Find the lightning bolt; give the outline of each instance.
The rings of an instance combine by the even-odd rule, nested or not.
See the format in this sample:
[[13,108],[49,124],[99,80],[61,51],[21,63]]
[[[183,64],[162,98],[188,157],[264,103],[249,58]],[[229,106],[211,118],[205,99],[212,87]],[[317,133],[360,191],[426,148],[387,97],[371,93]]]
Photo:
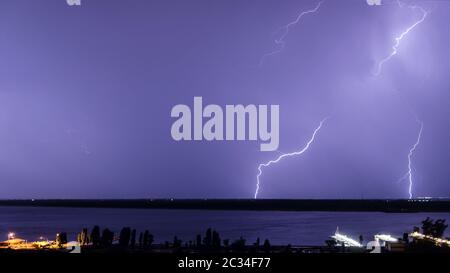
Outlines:
[[257,182],[256,184],[256,188],[254,196],[254,199],[257,199],[260,187],[260,178],[263,172],[263,167],[268,167],[271,165],[279,162],[284,158],[300,155],[307,151],[312,143],[314,142],[316,134],[319,132],[322,127],[323,123],[329,118],[327,117],[322,120],[319,125],[314,131],[312,136],[304,147],[300,150],[295,152],[282,154],[277,158],[275,160],[271,160],[265,163],[260,164],[258,167],[258,173],[256,177]]
[[413,184],[412,165],[412,157],[417,147],[420,143],[422,133],[423,129],[423,122],[417,119],[416,121],[420,126],[420,127],[416,141],[409,151],[408,156],[408,171],[405,176],[405,178],[409,178],[408,179],[409,186],[408,187],[409,199],[412,199],[413,196],[412,191]]
[[285,47],[286,44],[285,39],[288,34],[291,27],[296,25],[297,24],[298,24],[302,17],[308,14],[317,12],[323,2],[324,1],[320,1],[316,6],[316,7],[310,10],[304,11],[299,14],[295,20],[289,23],[281,28],[283,31],[279,39],[275,39],[274,43],[280,47],[277,50],[267,53],[263,55],[260,61],[260,65],[261,67],[265,59],[266,58],[279,53],[283,51]]
[[[395,42],[391,52],[389,55],[380,61],[378,63],[376,70],[374,74],[376,76],[380,75],[382,68],[383,64],[390,60],[393,57],[398,54],[398,48],[400,45],[401,40],[411,31],[417,26],[424,21],[426,17],[428,14],[428,12],[422,8],[418,6],[408,6],[413,10],[420,10],[422,14],[421,18],[413,24],[410,26],[397,37],[395,38]],[[402,8],[404,7],[404,4],[399,1],[397,1],[398,5]]]

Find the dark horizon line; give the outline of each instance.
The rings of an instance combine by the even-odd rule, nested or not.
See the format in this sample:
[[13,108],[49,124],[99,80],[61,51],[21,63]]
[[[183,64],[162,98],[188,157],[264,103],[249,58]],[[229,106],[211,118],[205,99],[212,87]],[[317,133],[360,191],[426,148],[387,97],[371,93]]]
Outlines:
[[0,206],[44,207],[67,207],[90,208],[105,208],[172,209],[211,210],[241,210],[264,211],[356,211],[379,212],[450,212],[450,199],[343,199],[177,199],[170,198],[166,199],[26,199],[0,200]]
[[359,200],[368,201],[411,201],[409,202],[418,201],[450,201],[450,197],[428,197],[406,198],[255,198],[187,198],[180,198],[164,197],[160,198],[142,197],[135,198],[0,198],[0,202],[5,201],[140,201],[144,200],[149,201],[257,201],[255,202],[262,201],[361,201]]

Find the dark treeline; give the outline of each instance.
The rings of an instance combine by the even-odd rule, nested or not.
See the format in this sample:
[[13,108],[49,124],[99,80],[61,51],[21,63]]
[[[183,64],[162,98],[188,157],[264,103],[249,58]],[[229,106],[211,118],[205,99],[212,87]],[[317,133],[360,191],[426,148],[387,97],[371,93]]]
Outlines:
[[93,227],[90,235],[87,228],[83,228],[83,230],[77,235],[77,239],[78,243],[82,246],[86,246],[90,245],[94,248],[108,248],[112,246],[114,241],[118,241],[118,246],[126,248],[130,247],[133,248],[137,247],[144,249],[149,249],[154,242],[154,238],[152,234],[147,230],[140,232],[138,238],[137,235],[136,229],[132,229],[129,227],[124,227],[120,232],[118,237],[115,236],[114,232],[107,228],[103,229],[103,231],[100,231],[100,227],[97,225]]
[[[115,233],[107,228],[101,229],[97,224],[90,231],[85,227],[77,236],[77,240],[83,249],[88,250],[97,250],[142,251],[199,252],[259,252],[263,253],[284,252],[288,253],[309,251],[322,252],[347,252],[348,248],[338,244],[332,240],[326,240],[324,245],[315,247],[300,246],[292,247],[290,244],[282,246],[272,246],[267,238],[262,243],[259,237],[256,241],[248,244],[246,239],[242,236],[232,241],[222,238],[217,230],[209,228],[202,234],[198,234],[191,240],[183,241],[175,235],[172,241],[167,241],[158,244],[154,244],[154,235],[148,230],[138,231],[129,227],[122,228],[119,233]],[[450,251],[449,246],[443,245],[437,246],[435,242],[428,240],[410,240],[409,233],[404,233],[402,238],[398,238],[399,242],[405,245],[407,251],[411,252],[436,251],[442,251],[446,252]],[[443,238],[447,227],[445,219],[439,219],[435,220],[428,218],[421,222],[421,227],[414,227],[412,231],[437,238]],[[68,242],[66,233],[62,232],[57,235],[56,241],[58,245],[62,245]],[[363,237],[360,235],[359,240],[362,245]],[[366,251],[365,248],[361,248],[357,251]]]
[[[449,225],[445,224],[446,220],[444,219],[440,219],[434,220],[429,217],[426,218],[426,219],[422,221],[422,233],[436,238],[442,238],[448,226]],[[417,227],[414,227],[414,231],[419,232],[421,228]]]
[[[172,241],[168,241],[155,245],[153,234],[148,230],[138,231],[129,227],[125,227],[117,234],[106,228],[102,230],[96,224],[89,233],[88,228],[83,228],[81,232],[77,235],[77,241],[84,249],[109,249],[114,248],[134,250],[145,250],[164,249],[179,250],[186,249],[198,251],[246,251],[250,248],[256,251],[271,251],[271,246],[270,241],[266,238],[262,244],[259,237],[253,244],[248,245],[245,238],[241,237],[233,241],[229,239],[222,239],[218,231],[211,228],[207,229],[204,234],[197,234],[194,239],[187,241],[183,241],[175,235]],[[57,235],[57,243],[62,244],[67,243],[67,236],[65,233],[61,233]],[[65,237],[61,239],[61,234]]]

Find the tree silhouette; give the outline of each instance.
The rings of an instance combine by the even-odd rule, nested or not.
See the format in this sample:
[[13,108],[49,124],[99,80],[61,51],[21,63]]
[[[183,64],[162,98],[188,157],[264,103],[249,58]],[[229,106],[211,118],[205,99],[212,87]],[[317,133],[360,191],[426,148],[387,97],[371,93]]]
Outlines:
[[143,237],[143,248],[146,249],[150,248],[151,244],[152,245],[154,238],[152,234],[150,234],[148,230],[145,230]]
[[260,239],[258,236],[254,245],[256,248],[259,248],[260,244]]
[[149,233],[148,238],[148,247],[152,247],[150,246],[152,245],[154,241],[154,237],[153,234]]
[[139,247],[142,248],[143,248],[143,234],[144,233],[140,232],[139,237]]
[[433,219],[432,219],[429,217],[426,218],[426,219],[422,221],[422,233],[426,235],[432,235],[432,233]]
[[134,248],[136,243],[136,229],[133,229],[131,233],[130,246],[132,248]]
[[212,232],[211,228],[208,228],[206,232],[205,236],[203,240],[203,244],[207,247],[211,247],[212,241]]
[[100,229],[98,225],[96,225],[92,230],[90,237],[90,240],[92,244],[94,247],[98,247],[99,246],[101,242],[99,241],[101,240],[100,235]]
[[267,252],[269,252],[271,247],[270,243],[268,239],[265,239],[263,246],[263,249]]
[[181,247],[182,241],[183,240],[178,239],[177,236],[174,236],[173,242],[173,246],[174,248],[178,248]]
[[409,234],[408,233],[404,233],[402,239],[404,242],[409,243]]
[[212,247],[216,248],[220,248],[221,244],[221,241],[219,233],[217,231],[213,230],[212,233],[212,241],[211,243]]
[[449,226],[445,224],[446,220],[444,219],[439,219],[435,221],[432,227],[432,232],[433,236],[438,238],[442,238],[446,229]]
[[445,224],[446,220],[444,219],[439,219],[435,221],[429,217],[428,217],[423,221],[422,222],[422,233],[426,235],[432,236],[438,238],[442,238],[446,229],[449,226]]
[[149,244],[148,245],[149,235],[149,231],[147,230],[145,230],[143,237],[143,248],[146,249],[147,249]]
[[121,231],[119,237],[119,245],[122,247],[128,247],[130,241],[131,233],[131,228],[129,227],[123,227]]
[[81,234],[81,243],[82,245],[86,245],[89,244],[88,230],[87,228],[83,228]]
[[238,240],[234,241],[231,246],[232,249],[237,251],[241,251],[245,250],[245,246],[246,240],[241,236]]
[[101,241],[101,245],[104,247],[111,247],[114,237],[114,233],[107,228],[105,228],[102,233]]

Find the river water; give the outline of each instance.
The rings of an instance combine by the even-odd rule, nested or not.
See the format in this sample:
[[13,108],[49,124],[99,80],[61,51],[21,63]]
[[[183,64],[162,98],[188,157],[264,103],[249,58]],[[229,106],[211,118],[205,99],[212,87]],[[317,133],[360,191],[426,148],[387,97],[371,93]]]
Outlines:
[[124,225],[142,231],[147,229],[155,236],[155,243],[161,243],[172,240],[175,235],[184,241],[195,240],[196,235],[205,231],[209,227],[216,229],[220,234],[222,239],[228,238],[232,241],[242,236],[247,239],[247,243],[253,243],[259,236],[262,242],[267,237],[272,244],[312,245],[323,245],[325,240],[339,227],[340,232],[348,235],[356,239],[360,234],[367,241],[373,238],[373,234],[386,233],[399,237],[405,232],[411,232],[414,226],[420,226],[420,222],[428,216],[434,219],[444,218],[450,221],[450,213],[398,213],[364,212],[290,212],[268,211],[218,211],[196,210],[130,209],[79,208],[22,207],[0,207],[0,241],[7,238],[8,232],[15,232],[18,237],[30,240],[35,240],[41,236],[54,239],[57,232],[67,232],[69,240],[74,240],[83,227],[91,228],[95,225],[99,225],[102,229],[106,227],[117,233]]

